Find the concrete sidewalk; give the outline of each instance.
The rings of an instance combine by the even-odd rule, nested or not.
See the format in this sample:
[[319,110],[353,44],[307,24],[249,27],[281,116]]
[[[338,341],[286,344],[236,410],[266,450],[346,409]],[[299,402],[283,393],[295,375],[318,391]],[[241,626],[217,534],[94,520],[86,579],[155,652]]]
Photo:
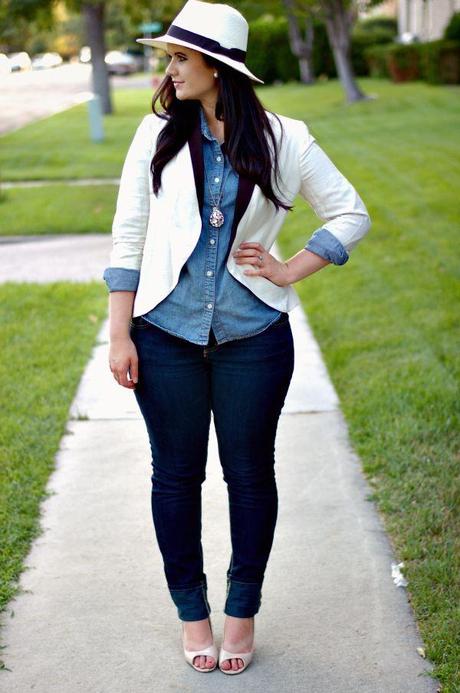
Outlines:
[[[150,511],[150,454],[147,435],[132,392],[119,388],[107,367],[107,324],[102,330],[72,407],[72,413],[48,487],[54,493],[42,505],[43,534],[33,543],[20,584],[23,590],[2,615],[2,657],[9,670],[0,672],[0,688],[11,693],[139,693],[147,691],[216,691],[222,688],[268,692],[351,693],[417,693],[437,691],[439,685],[427,675],[431,665],[420,657],[416,648],[422,646],[405,589],[394,585],[390,566],[396,560],[373,503],[367,500],[370,490],[363,477],[359,460],[351,449],[339,402],[300,306],[290,313],[296,348],[295,372],[279,424],[276,447],[279,500],[278,522],[255,628],[256,655],[248,671],[230,678],[217,670],[206,676],[194,671],[183,659],[177,613],[166,587],[161,558],[154,535]],[[220,645],[230,544],[227,498],[212,424],[206,480],[203,486],[203,546],[214,632]]]

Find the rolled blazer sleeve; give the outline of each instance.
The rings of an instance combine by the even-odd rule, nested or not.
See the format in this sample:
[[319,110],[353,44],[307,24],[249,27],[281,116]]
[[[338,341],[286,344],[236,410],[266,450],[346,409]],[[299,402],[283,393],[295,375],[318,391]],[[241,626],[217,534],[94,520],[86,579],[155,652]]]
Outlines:
[[110,267],[122,268],[139,271],[141,264],[149,217],[149,205],[150,165],[153,152],[153,139],[152,118],[156,116],[149,115],[144,118],[137,129],[126,156],[122,171],[115,213],[112,226],[112,249],[110,257]]
[[303,124],[299,161],[301,180],[299,194],[305,199],[322,222],[322,226],[313,233],[306,247],[336,264],[344,264],[348,259],[348,254],[370,229],[371,220],[365,205],[354,187],[338,169],[317,143],[305,124]]

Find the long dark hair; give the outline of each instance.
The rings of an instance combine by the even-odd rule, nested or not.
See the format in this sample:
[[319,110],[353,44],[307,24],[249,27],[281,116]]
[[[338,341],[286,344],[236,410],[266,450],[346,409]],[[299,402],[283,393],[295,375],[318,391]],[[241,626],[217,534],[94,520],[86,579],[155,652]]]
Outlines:
[[[223,120],[227,155],[233,168],[238,174],[251,180],[260,187],[266,198],[272,201],[277,210],[281,207],[287,210],[292,210],[292,206],[288,205],[274,193],[270,173],[274,169],[274,180],[279,189],[279,174],[277,145],[274,133],[266,113],[255,92],[250,78],[206,54],[202,53],[205,62],[212,67],[219,67],[219,93],[216,105],[215,115],[218,120]],[[171,78],[167,74],[153,96],[151,109],[156,115],[168,121],[161,131],[158,138],[156,152],[150,165],[153,177],[153,192],[157,195],[161,185],[161,177],[163,169],[185,144],[191,135],[199,117],[200,100],[180,100],[176,98],[175,91]],[[266,137],[270,138],[273,149],[273,160]],[[162,112],[157,111],[158,102],[162,108]]]

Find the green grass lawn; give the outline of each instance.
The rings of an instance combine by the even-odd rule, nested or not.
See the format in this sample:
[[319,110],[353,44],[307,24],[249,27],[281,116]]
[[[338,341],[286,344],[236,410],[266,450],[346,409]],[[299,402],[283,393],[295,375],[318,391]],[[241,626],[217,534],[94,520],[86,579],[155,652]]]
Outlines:
[[89,136],[87,107],[84,103],[64,112],[34,123],[1,138],[0,155],[0,179],[11,181],[49,179],[53,180],[92,177],[99,178],[108,178],[119,177],[124,156],[135,131],[143,116],[151,112],[151,90],[124,89],[115,91],[113,95],[116,112],[113,116],[104,117],[105,140],[100,143],[92,143]]
[[[409,595],[429,657],[435,664],[434,674],[442,681],[444,693],[460,692],[460,551],[459,418],[458,311],[460,288],[458,247],[460,168],[460,88],[421,83],[393,84],[385,80],[360,79],[364,91],[378,98],[350,105],[345,104],[340,86],[334,81],[307,87],[295,84],[257,89],[267,108],[306,121],[320,145],[355,186],[368,207],[373,228],[342,267],[331,266],[295,285],[318,339],[349,425],[351,440],[360,457],[399,560],[404,560]],[[87,141],[85,108],[81,106],[3,138],[1,172],[3,179],[119,176],[126,148],[142,115],[150,111],[149,92],[117,92],[116,97],[117,115],[106,119],[107,142],[97,146]],[[300,198],[294,213],[289,215],[278,240],[285,259],[302,248],[320,221]],[[28,225],[25,211],[22,224]]]
[[116,203],[117,187],[113,185],[83,186],[51,185],[38,188],[13,188],[4,191],[4,198],[0,205],[0,236],[39,234],[48,234],[110,232]]
[[42,286],[27,284],[8,283],[0,286],[0,377],[2,385],[0,392],[1,425],[0,434],[0,557],[0,610],[17,591],[16,581],[32,540],[39,532],[39,503],[46,496],[45,487],[50,473],[54,468],[54,458],[66,426],[70,405],[102,320],[106,312],[107,300],[99,282],[85,285],[73,283],[56,283]]
[[[399,560],[404,560],[407,589],[430,658],[446,692],[460,692],[460,605],[459,362],[458,358],[460,286],[459,240],[460,132],[460,89],[438,88],[421,84],[393,85],[383,82],[377,100],[345,107],[322,85],[306,100],[301,88],[280,88],[266,102],[274,111],[289,103],[289,113],[308,122],[319,143],[358,190],[367,206],[373,223],[369,233],[342,268],[331,266],[295,285],[323,352],[348,422],[352,442],[359,455]],[[319,221],[301,199],[283,228],[278,240],[285,259],[302,247]],[[327,97],[323,114],[319,109],[322,93]],[[378,91],[369,84],[366,91]]]

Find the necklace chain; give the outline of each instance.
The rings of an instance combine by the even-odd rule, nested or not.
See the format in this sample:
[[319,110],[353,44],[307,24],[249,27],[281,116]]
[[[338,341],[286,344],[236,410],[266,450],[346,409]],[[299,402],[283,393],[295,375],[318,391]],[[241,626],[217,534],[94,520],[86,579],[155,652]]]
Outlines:
[[221,200],[223,196],[225,184],[226,181],[230,172],[230,168],[229,168],[225,177],[222,182],[219,194],[216,198],[211,189],[206,171],[204,168],[205,177],[208,188],[210,194],[212,206],[212,210],[209,219],[210,224],[217,229],[223,225],[225,219],[220,207]]

